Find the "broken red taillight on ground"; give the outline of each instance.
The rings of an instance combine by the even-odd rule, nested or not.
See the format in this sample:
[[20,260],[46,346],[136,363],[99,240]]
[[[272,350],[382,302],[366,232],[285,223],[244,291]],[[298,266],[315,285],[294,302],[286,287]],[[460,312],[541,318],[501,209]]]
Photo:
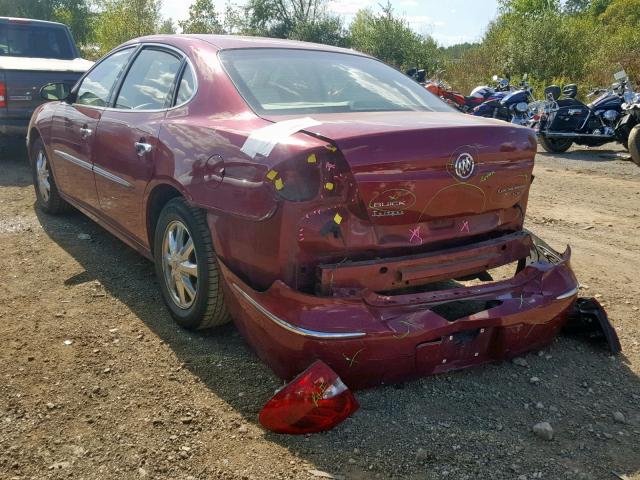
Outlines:
[[334,427],[358,410],[359,404],[351,392],[336,373],[323,362],[318,360],[293,380],[269,400],[259,415],[259,420],[264,427],[277,433],[294,434],[314,433],[328,430]]

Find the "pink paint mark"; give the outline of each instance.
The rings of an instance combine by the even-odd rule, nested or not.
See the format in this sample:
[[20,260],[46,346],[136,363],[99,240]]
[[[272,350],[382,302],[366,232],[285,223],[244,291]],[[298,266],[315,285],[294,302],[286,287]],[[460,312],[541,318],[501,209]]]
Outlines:
[[327,161],[325,165],[327,170],[330,171],[335,169],[335,164]]
[[470,231],[468,221],[464,221],[462,226],[460,230],[460,232],[465,232],[469,233]]
[[423,243],[423,240],[420,234],[421,227],[419,226],[418,226],[414,229],[410,229],[410,233],[411,235],[410,239],[410,243],[413,243],[414,239],[421,244]]

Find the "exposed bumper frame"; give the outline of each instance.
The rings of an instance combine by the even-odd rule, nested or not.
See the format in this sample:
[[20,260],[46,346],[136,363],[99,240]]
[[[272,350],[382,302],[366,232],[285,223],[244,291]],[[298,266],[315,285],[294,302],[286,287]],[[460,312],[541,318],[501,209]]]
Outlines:
[[[278,281],[264,292],[254,291],[221,262],[228,306],[241,332],[263,360],[282,378],[290,379],[318,359],[324,360],[352,388],[397,382],[416,377],[508,358],[548,345],[559,332],[571,310],[578,292],[578,284],[570,268],[570,248],[560,255],[535,236],[530,235],[533,246],[529,264],[512,279],[475,286],[423,293],[389,296],[381,295],[369,290],[359,290],[355,295],[323,297],[301,293]],[[493,300],[498,305],[450,322],[430,309],[438,305],[469,300]]]

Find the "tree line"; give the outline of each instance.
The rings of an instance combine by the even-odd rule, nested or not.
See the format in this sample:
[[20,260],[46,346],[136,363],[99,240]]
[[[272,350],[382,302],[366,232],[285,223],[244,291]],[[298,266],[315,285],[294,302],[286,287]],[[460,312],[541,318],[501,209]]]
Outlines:
[[394,10],[389,2],[374,9],[361,9],[348,26],[344,18],[332,12],[328,0],[249,0],[240,5],[228,2],[222,12],[217,10],[212,0],[196,0],[190,5],[188,18],[177,23],[161,16],[161,0],[0,0],[0,16],[15,16],[58,21],[69,25],[85,56],[95,59],[130,38],[157,33],[208,33],[253,35],[309,41],[351,48],[373,55],[400,69],[424,68],[428,77],[440,76],[454,87],[466,93],[475,85],[486,83],[493,74],[518,78],[526,72],[536,88],[551,83],[579,82],[586,87],[610,84],[613,72],[623,68],[635,79],[640,75],[640,0],[499,0],[499,14],[487,27],[479,42],[442,47],[430,36],[414,31],[405,19]]

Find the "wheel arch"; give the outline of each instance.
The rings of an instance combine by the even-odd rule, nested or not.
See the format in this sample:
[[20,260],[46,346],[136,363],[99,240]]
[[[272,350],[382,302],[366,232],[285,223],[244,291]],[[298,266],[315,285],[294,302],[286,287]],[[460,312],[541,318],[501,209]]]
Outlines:
[[180,186],[167,179],[150,185],[149,186],[145,195],[145,204],[144,208],[147,239],[149,243],[149,250],[153,255],[154,247],[154,240],[155,230],[161,211],[168,202],[174,198],[180,197],[189,202],[190,198]]

